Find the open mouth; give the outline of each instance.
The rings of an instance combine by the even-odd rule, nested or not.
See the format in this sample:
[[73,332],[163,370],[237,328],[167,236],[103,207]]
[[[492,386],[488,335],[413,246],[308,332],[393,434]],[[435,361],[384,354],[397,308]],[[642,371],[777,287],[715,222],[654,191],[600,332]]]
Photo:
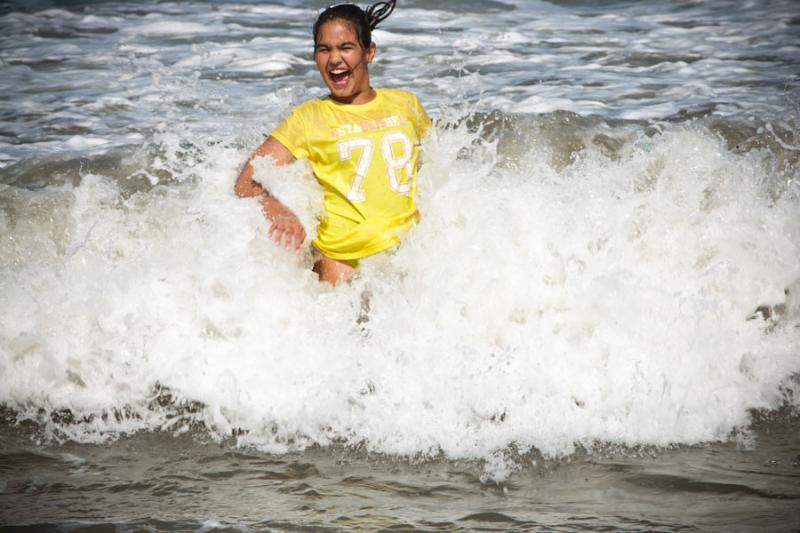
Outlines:
[[329,72],[330,80],[337,86],[342,86],[346,85],[349,80],[351,76],[351,70],[338,70],[336,71]]

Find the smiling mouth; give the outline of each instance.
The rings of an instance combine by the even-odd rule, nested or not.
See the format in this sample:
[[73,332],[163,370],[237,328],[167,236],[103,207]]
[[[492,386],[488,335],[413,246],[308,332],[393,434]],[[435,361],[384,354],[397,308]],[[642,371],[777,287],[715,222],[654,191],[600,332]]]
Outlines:
[[329,75],[333,83],[338,86],[342,86],[346,85],[349,80],[351,76],[351,72],[352,71],[348,70],[343,71],[329,72]]

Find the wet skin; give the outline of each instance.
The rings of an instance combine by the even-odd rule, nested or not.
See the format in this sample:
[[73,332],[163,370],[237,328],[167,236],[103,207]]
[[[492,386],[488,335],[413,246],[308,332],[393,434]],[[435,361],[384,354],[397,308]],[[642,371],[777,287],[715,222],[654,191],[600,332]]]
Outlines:
[[[358,105],[367,103],[376,97],[376,91],[370,86],[368,66],[374,57],[376,49],[374,42],[365,48],[360,42],[352,24],[336,18],[321,25],[316,36],[315,60],[323,81],[330,91],[331,99],[341,103]],[[254,153],[245,165],[236,183],[236,191],[239,196],[263,196],[262,207],[266,217],[270,222],[269,235],[279,245],[299,250],[306,236],[306,232],[295,215],[279,201],[252,179],[253,169],[251,162],[255,157],[271,156],[275,164],[282,165],[295,161],[290,151],[271,135]],[[314,264],[314,270],[319,276],[320,280],[333,284],[350,277],[354,269],[351,265],[323,256]]]
[[319,72],[333,99],[339,102],[349,104],[365,104],[376,97],[375,89],[370,88],[368,66],[374,57],[376,49],[374,41],[369,47],[363,47],[352,24],[343,20],[335,19],[321,25],[316,36],[315,59]]

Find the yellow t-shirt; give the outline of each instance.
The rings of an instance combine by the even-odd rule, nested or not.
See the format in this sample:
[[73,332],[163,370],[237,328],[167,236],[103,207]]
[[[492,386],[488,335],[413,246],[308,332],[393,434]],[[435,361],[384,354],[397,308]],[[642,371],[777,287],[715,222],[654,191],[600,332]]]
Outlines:
[[271,134],[297,158],[308,158],[316,177],[324,189],[325,214],[317,228],[318,236],[312,244],[328,257],[339,260],[354,260],[382,251],[399,242],[399,238],[418,220],[418,212],[413,198],[420,140],[432,123],[416,96],[406,91],[394,89],[376,89],[377,96],[368,103],[357,105],[339,103],[329,98],[308,101],[294,108],[286,119]]

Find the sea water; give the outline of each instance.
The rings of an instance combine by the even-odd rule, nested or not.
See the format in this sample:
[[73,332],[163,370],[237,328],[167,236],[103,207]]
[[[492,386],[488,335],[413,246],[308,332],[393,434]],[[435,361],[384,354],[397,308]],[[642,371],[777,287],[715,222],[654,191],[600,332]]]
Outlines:
[[[15,2],[0,4],[0,150],[0,523],[37,529],[202,530],[352,529],[572,531],[795,530],[800,522],[800,379],[800,13],[796,2],[404,1],[374,35],[379,50],[370,70],[373,86],[408,88],[418,95],[436,123],[425,141],[417,191],[421,220],[396,251],[365,259],[353,280],[333,288],[317,282],[307,244],[298,254],[273,245],[256,200],[236,198],[232,186],[244,160],[295,104],[326,94],[313,63],[310,26],[325,2]],[[277,168],[259,160],[255,176],[296,212],[312,236],[320,206],[320,193],[306,164]]]

